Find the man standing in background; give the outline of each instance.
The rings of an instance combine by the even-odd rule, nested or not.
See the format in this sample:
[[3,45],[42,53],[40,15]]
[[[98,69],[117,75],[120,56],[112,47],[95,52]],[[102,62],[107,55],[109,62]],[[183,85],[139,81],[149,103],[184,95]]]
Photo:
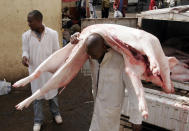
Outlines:
[[155,0],[150,0],[149,10],[153,10],[155,6]]
[[116,12],[117,10],[121,12],[123,17],[125,17],[126,7],[127,9],[128,4],[128,0],[115,0],[113,7]]
[[95,7],[97,3],[97,0],[89,0],[89,8],[90,14],[90,18],[97,18],[96,12],[96,8]]
[[[32,74],[37,67],[47,58],[54,52],[59,49],[58,33],[42,24],[43,16],[38,10],[34,10],[29,13],[27,18],[28,22],[28,24],[31,30],[26,31],[22,36],[22,48],[23,52],[22,57],[22,64],[27,67],[28,67],[29,73],[30,74]],[[34,101],[34,122],[33,131],[40,131],[43,120],[44,119],[42,107],[42,99],[44,99],[48,100],[49,104],[50,110],[57,124],[61,124],[62,123],[62,119],[59,111],[58,104],[58,100],[57,95],[58,91],[59,90],[56,89],[49,91],[44,97]],[[47,72],[45,72],[37,79],[31,82],[31,86],[32,94],[40,88],[51,78],[52,74]]]
[[109,0],[102,0],[102,6],[101,17],[104,18],[108,18],[109,14],[110,2]]

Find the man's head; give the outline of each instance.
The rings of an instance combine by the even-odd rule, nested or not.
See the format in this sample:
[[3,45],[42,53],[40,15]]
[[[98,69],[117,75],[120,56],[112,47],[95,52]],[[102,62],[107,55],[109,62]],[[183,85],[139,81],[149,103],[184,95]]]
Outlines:
[[37,31],[35,30],[39,29],[42,25],[43,16],[41,12],[37,10],[32,10],[34,11],[29,12],[27,18],[28,24],[31,29],[32,30]]
[[104,43],[106,42],[104,41],[103,37],[98,34],[94,33],[95,34],[91,34],[86,40],[85,42],[86,44],[86,48],[87,46],[86,50],[88,55],[91,56],[92,59],[94,59],[98,60],[102,58],[107,51],[107,48]]

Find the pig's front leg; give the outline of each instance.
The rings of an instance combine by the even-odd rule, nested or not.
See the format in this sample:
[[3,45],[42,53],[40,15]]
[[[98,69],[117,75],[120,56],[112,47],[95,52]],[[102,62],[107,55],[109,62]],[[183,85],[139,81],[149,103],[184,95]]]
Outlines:
[[141,82],[141,77],[145,70],[145,64],[142,62],[138,63],[138,65],[132,65],[130,61],[133,61],[130,58],[125,55],[123,55],[124,57],[125,67],[125,71],[128,75],[129,79],[130,77],[131,82],[133,85],[136,95],[137,99],[138,97],[139,105],[139,109],[141,112],[143,117],[146,119],[148,118],[148,110],[144,95],[144,91],[143,86]]
[[17,110],[22,110],[23,108],[27,108],[35,99],[40,97],[41,95],[42,97],[41,91],[39,88],[34,94],[23,101],[19,103],[19,104],[15,106]]
[[24,78],[20,80],[13,84],[13,87],[17,88],[18,87],[23,87],[24,86],[33,80],[39,77],[41,73],[41,72],[42,71],[38,70],[36,71],[27,77]]
[[137,94],[139,102],[139,109],[141,112],[144,119],[147,119],[148,117],[148,110],[144,94],[144,91],[143,86],[139,77],[134,74],[136,73],[132,72],[132,74],[130,71],[129,76],[130,78],[135,90],[135,91],[139,92],[138,91],[140,92]]
[[136,75],[135,71],[131,71],[133,70],[128,68],[126,69],[127,71],[127,73],[132,83],[136,93],[137,98],[138,96],[139,105],[139,109],[141,112],[144,119],[147,119],[148,117],[148,110],[144,94],[144,91],[143,86],[141,82],[140,77]]
[[72,50],[75,46],[75,45],[69,43],[68,45],[61,49],[57,51],[47,58],[44,62],[40,64],[36,70],[30,75],[29,76],[22,79],[18,81],[14,84],[13,83],[13,87],[19,87],[24,86],[33,80],[39,77],[41,73],[45,72],[49,72],[54,73],[60,66],[64,64],[66,60],[69,56]]

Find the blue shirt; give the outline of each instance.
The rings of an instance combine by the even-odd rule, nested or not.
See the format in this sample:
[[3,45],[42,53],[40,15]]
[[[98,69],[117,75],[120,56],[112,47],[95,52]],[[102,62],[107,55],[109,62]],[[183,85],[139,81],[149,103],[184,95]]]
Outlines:
[[121,12],[122,12],[123,4],[123,0],[120,0],[119,6],[118,10]]

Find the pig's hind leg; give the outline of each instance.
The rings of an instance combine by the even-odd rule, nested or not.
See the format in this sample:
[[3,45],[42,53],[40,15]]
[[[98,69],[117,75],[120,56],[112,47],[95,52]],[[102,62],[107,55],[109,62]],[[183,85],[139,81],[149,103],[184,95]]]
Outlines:
[[68,45],[61,49],[57,51],[47,58],[44,62],[40,64],[36,70],[30,75],[29,76],[22,79],[18,81],[14,84],[13,83],[13,87],[19,87],[24,86],[33,80],[38,78],[39,77],[41,73],[45,72],[49,72],[54,73],[60,66],[64,64],[66,60],[69,56],[71,52],[75,45],[73,45],[69,43]]
[[160,57],[161,59],[161,55],[164,55],[165,56],[160,44],[159,40],[154,36],[148,35],[150,36],[145,36],[141,39],[139,43],[141,43],[142,46],[143,44],[143,51],[146,56],[147,56],[150,63],[150,70],[151,70],[153,75],[155,76],[160,75],[160,66],[158,61]]

